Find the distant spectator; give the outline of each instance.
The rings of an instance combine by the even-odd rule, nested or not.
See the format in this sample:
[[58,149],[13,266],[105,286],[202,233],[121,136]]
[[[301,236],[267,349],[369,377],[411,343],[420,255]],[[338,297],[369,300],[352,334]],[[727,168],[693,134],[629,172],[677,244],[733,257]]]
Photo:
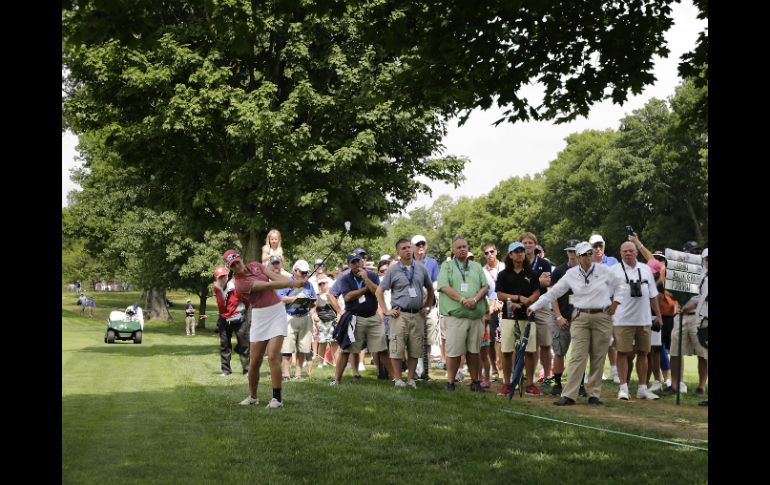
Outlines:
[[95,300],[93,296],[90,296],[88,300],[88,306],[89,318],[93,318],[93,314],[95,305]]
[[78,305],[81,307],[80,312],[80,316],[83,316],[85,312],[87,304],[87,299],[86,297],[82,292],[78,298]]
[[196,325],[195,320],[195,316],[196,310],[191,303],[191,301],[188,297],[184,310],[185,310],[186,330],[186,336],[195,336],[195,329]]

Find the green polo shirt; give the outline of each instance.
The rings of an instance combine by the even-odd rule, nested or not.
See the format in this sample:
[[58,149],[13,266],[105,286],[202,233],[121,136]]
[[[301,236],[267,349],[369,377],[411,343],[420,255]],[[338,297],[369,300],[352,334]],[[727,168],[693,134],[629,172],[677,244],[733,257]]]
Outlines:
[[[447,315],[459,318],[476,319],[482,319],[488,308],[485,296],[479,300],[474,310],[467,309],[459,302],[446,295],[441,289],[448,285],[465,298],[473,298],[487,282],[482,266],[474,261],[466,261],[467,269],[453,258],[452,260],[444,261],[441,265],[437,283],[439,291],[439,307],[441,315]],[[461,291],[461,285],[464,281],[468,283],[468,291]]]

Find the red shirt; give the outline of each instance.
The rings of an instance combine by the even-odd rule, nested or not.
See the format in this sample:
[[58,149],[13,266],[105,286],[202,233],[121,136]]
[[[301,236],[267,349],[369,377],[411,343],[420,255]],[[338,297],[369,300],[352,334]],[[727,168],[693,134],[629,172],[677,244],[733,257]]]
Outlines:
[[241,302],[239,293],[234,289],[234,282],[232,279],[228,281],[224,290],[219,287],[218,282],[214,282],[213,287],[218,307],[219,313],[223,318],[227,319],[244,310],[244,303]]
[[273,289],[268,289],[257,291],[252,290],[253,283],[256,281],[262,281],[266,282],[271,281],[264,272],[264,266],[258,262],[254,261],[246,265],[247,274],[235,274],[233,278],[235,289],[240,295],[241,300],[245,302],[247,306],[254,308],[262,308],[270,306],[280,302],[281,300]]

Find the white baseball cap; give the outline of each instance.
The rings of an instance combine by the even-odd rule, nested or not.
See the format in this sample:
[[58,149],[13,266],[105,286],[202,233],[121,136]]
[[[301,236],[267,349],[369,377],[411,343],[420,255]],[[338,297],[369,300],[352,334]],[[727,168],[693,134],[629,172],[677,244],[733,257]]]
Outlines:
[[592,245],[589,243],[584,241],[576,245],[575,250],[578,255],[582,255],[589,251],[593,251]]
[[293,271],[296,271],[298,269],[303,272],[308,271],[310,271],[309,265],[307,261],[305,260],[300,259],[295,262],[292,268]]
[[415,245],[420,242],[425,242],[427,245],[427,241],[425,237],[426,236],[421,235],[415,235],[411,240],[411,244]]
[[601,235],[597,234],[593,234],[595,235],[590,236],[588,243],[592,245],[598,242],[602,243],[604,246],[605,242]]

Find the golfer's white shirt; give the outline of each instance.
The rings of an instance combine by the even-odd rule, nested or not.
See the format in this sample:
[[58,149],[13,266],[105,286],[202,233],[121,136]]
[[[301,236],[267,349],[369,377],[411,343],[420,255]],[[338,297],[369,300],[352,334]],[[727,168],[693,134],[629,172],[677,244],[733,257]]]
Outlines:
[[564,276],[535,302],[530,308],[537,310],[547,307],[548,303],[552,303],[572,289],[572,303],[575,308],[590,309],[598,309],[608,307],[613,301],[623,304],[622,286],[626,286],[625,279],[612,272],[612,268],[604,264],[598,264],[592,263],[592,268],[589,268],[587,277],[580,273],[582,268],[579,264],[567,270]]

